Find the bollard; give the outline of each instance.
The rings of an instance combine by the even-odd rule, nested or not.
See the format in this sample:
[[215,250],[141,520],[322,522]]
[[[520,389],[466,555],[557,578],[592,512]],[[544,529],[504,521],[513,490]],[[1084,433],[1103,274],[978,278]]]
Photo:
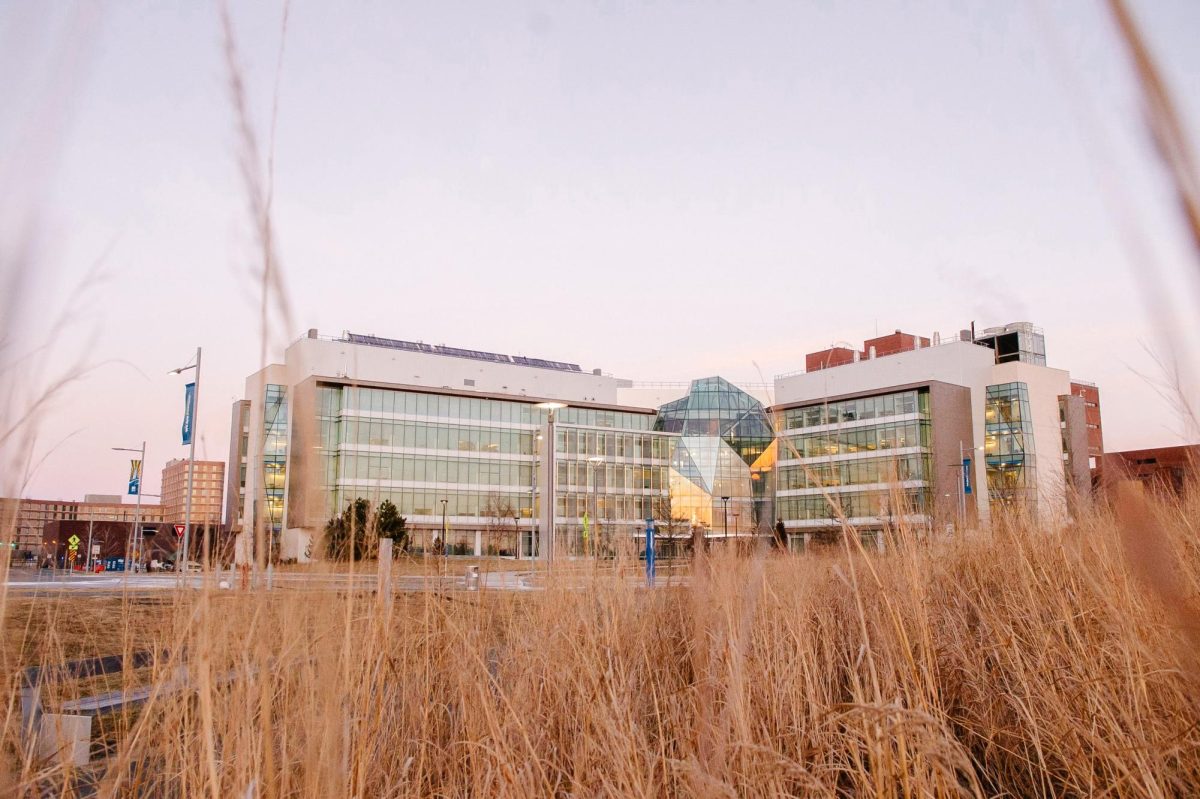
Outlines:
[[480,584],[480,567],[477,565],[467,567],[465,581],[465,586],[468,591],[478,591]]
[[381,599],[386,597],[390,600],[392,592],[393,539],[388,538],[380,538],[377,565],[377,596]]

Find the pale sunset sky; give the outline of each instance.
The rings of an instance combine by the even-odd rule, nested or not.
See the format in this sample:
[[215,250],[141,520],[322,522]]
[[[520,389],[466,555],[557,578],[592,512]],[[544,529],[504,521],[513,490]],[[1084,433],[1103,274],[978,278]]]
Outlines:
[[[291,1],[280,62],[282,3],[230,2],[247,103],[265,163],[275,100],[274,222],[292,326],[274,325],[268,360],[312,326],[329,335],[345,330],[569,361],[641,381],[681,381],[714,374],[754,382],[803,367],[804,353],[898,328],[925,335],[1026,320],[1045,328],[1049,364],[1100,384],[1107,447],[1125,449],[1197,440],[1165,391],[1163,364],[1178,362],[1184,394],[1195,397],[1200,280],[1168,183],[1147,135],[1128,61],[1101,2],[687,2],[338,3]],[[29,497],[74,499],[124,490],[127,458],[109,448],[148,442],[146,491],[157,492],[162,463],[187,454],[178,437],[185,379],[167,373],[205,348],[197,457],[227,458],[231,404],[261,362],[254,234],[239,166],[239,144],[217,2],[10,2],[0,3],[0,243],[3,393],[13,419],[62,375],[76,376],[37,410],[33,452],[3,489]],[[1200,128],[1200,2],[1133,0],[1132,6],[1194,137]]]

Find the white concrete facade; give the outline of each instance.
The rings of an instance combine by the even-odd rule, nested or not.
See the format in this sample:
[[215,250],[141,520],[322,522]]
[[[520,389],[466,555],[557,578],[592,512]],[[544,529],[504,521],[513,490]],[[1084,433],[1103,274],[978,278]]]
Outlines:
[[[852,394],[883,391],[891,387],[937,381],[966,387],[971,391],[972,417],[972,434],[975,442],[983,442],[985,430],[983,412],[987,386],[991,384],[995,358],[991,350],[969,342],[956,341],[948,344],[933,346],[800,374],[781,376],[775,380],[776,403],[780,406]],[[985,460],[977,454],[972,459],[972,484],[981,493],[987,485]],[[979,502],[978,509],[980,520],[986,522],[988,515],[988,502]]]
[[338,377],[355,380],[440,389],[467,394],[471,393],[617,405],[620,380],[609,375],[598,375],[588,371],[572,372],[359,344],[346,341],[307,337],[294,342],[284,355],[285,385],[294,385],[311,376]]
[[[1059,396],[1070,394],[1070,377],[1068,371],[1018,362],[996,364],[993,350],[968,341],[957,341],[808,372],[777,377],[775,383],[776,404],[782,406],[854,394],[881,393],[891,388],[936,381],[969,388],[971,398],[971,430],[978,449],[985,441],[986,387],[1006,383],[1020,382],[1027,384],[1034,432],[1033,448],[1027,453],[1035,456],[1039,518],[1050,523],[1065,517],[1067,507],[1063,460],[1062,434],[1059,413]],[[983,452],[976,451],[971,459],[974,490],[983,498],[987,490],[987,464]],[[987,522],[989,502],[978,502],[980,522]]]

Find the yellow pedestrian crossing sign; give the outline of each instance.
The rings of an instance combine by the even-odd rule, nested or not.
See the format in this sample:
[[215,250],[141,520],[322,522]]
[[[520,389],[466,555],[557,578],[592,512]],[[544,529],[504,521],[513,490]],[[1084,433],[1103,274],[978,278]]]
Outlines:
[[68,543],[71,549],[77,549],[81,540],[77,535],[73,535],[68,539]]

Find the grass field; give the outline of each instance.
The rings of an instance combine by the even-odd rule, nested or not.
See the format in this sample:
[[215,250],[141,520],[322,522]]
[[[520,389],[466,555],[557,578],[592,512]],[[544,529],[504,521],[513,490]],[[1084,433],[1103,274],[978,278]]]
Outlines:
[[[229,796],[973,796],[1188,796],[1200,792],[1200,683],[1197,656],[1197,500],[1150,504],[1133,495],[1119,522],[1103,511],[1058,532],[1018,526],[945,544],[900,540],[885,554],[857,553],[852,540],[814,555],[717,556],[693,565],[690,584],[651,591],[634,587],[611,567],[580,571],[535,593],[415,593],[385,601],[370,594],[259,592],[181,593],[155,600],[7,600],[4,610],[4,671],[13,690],[20,665],[146,648],[170,651],[152,667],[118,677],[129,685],[160,681],[186,659],[191,688],[155,697],[138,713],[100,725],[111,752],[91,770],[104,795]],[[21,756],[18,706],[8,703],[3,795],[64,783],[64,766]]]

